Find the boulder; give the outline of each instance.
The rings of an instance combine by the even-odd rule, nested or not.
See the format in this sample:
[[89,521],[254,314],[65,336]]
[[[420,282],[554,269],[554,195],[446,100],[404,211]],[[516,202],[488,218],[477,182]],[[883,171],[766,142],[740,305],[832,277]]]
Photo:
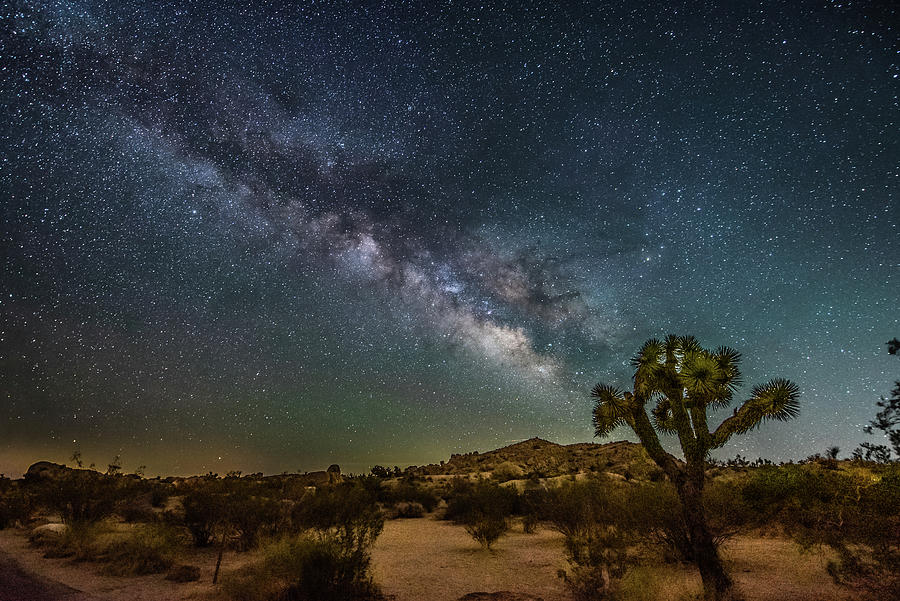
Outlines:
[[59,540],[68,530],[68,525],[61,523],[48,523],[34,528],[29,536],[29,540],[38,544]]
[[58,480],[67,472],[72,470],[64,465],[46,461],[40,461],[31,465],[26,472],[24,476],[26,480],[34,481],[35,480]]

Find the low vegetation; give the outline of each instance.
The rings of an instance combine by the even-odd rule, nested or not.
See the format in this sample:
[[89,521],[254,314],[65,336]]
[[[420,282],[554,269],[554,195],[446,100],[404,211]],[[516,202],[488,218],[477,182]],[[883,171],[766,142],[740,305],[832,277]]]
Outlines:
[[829,572],[835,580],[858,590],[868,591],[875,599],[900,599],[900,464],[894,463],[886,466],[870,466],[870,470],[835,471],[811,465],[807,466],[788,465],[762,468],[751,474],[742,491],[745,501],[756,521],[761,524],[777,524],[805,547],[825,546],[835,551],[837,558],[829,564]]
[[[466,530],[475,544],[503,556],[504,535],[519,526],[528,533],[550,528],[562,534],[562,552],[569,565],[558,573],[574,600],[632,599],[653,570],[676,570],[697,560],[690,529],[681,510],[676,487],[665,474],[637,468],[629,479],[620,471],[584,473],[546,480],[523,472],[511,480],[491,469],[478,475],[430,480],[408,474],[355,477],[315,488],[290,486],[290,478],[214,476],[171,482],[80,470],[59,474],[57,479],[0,480],[0,505],[9,526],[24,525],[40,515],[52,523],[33,529],[35,542],[47,556],[94,563],[101,573],[120,576],[160,573],[173,582],[188,582],[201,577],[196,557],[205,557],[210,571],[215,557],[222,565],[219,589],[233,600],[384,599],[371,574],[371,551],[389,518],[443,518]],[[897,599],[900,581],[900,464],[838,459],[828,454],[795,464],[778,465],[739,458],[707,467],[702,509],[716,549],[738,534],[762,532],[768,536],[791,537],[802,549],[827,548],[832,559],[828,569],[835,582],[878,599]],[[196,547],[212,546],[216,551],[197,556]],[[250,552],[238,563],[230,558]]]
[[360,483],[350,482],[306,496],[293,510],[290,531],[263,546],[261,560],[228,576],[223,582],[224,590],[236,601],[277,598],[298,601],[314,601],[375,600],[383,598],[380,591],[369,575],[371,548],[384,527],[384,518],[370,491]]

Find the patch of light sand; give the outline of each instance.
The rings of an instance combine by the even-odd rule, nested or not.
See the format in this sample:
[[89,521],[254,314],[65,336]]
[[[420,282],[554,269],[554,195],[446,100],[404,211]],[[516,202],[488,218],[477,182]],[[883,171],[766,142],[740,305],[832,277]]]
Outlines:
[[491,592],[504,590],[528,593],[542,597],[546,601],[566,601],[570,598],[557,574],[558,569],[567,567],[562,551],[562,535],[548,530],[540,530],[534,534],[523,534],[520,526],[497,541],[491,551],[483,550],[465,531],[463,527],[448,522],[423,518],[388,521],[373,550],[373,576],[387,594],[396,595],[397,601],[454,601],[467,593],[479,591]]
[[726,544],[723,554],[735,583],[748,599],[779,601],[846,601],[856,599],[859,595],[846,587],[836,585],[826,571],[828,561],[833,558],[833,554],[822,548],[802,552],[796,543],[786,539],[755,537],[737,537]]

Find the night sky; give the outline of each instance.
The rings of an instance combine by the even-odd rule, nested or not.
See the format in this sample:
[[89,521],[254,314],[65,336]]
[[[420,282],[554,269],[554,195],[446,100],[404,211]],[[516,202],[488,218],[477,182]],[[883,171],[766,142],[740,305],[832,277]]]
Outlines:
[[590,388],[598,381],[628,385],[630,357],[647,337],[694,333],[705,346],[730,345],[743,353],[747,387],[779,375],[801,386],[801,417],[736,438],[717,455],[798,459],[837,444],[845,455],[867,437],[861,430],[900,373],[884,342],[900,334],[898,93],[900,80],[897,10],[888,2],[567,3],[536,2],[274,2],[252,8],[218,2],[15,1],[0,8],[0,228],[0,471],[17,476],[36,459],[66,461],[75,449],[102,467],[119,453],[127,471],[146,464],[148,474],[315,470],[337,461],[345,471],[439,461],[454,452],[490,449],[534,436],[564,443],[592,440]]

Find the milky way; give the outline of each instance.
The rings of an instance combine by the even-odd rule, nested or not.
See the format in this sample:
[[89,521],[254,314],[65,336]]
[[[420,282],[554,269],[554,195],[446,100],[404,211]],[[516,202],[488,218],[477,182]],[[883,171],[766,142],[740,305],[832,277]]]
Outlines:
[[647,337],[690,332],[708,346],[728,344],[743,352],[748,385],[780,375],[801,386],[803,414],[793,423],[767,426],[720,451],[780,459],[804,457],[834,443],[849,452],[898,372],[883,344],[898,333],[898,95],[897,10],[877,3],[622,3],[600,6],[546,3],[272,3],[256,8],[201,2],[75,2],[14,2],[0,10],[2,243],[0,469],[14,474],[38,458],[63,460],[76,449],[100,464],[119,453],[128,469],[144,463],[153,472],[314,470],[334,461],[355,472],[376,463],[407,465],[538,436],[565,443],[591,439],[589,388],[598,380],[627,384],[630,356]]

